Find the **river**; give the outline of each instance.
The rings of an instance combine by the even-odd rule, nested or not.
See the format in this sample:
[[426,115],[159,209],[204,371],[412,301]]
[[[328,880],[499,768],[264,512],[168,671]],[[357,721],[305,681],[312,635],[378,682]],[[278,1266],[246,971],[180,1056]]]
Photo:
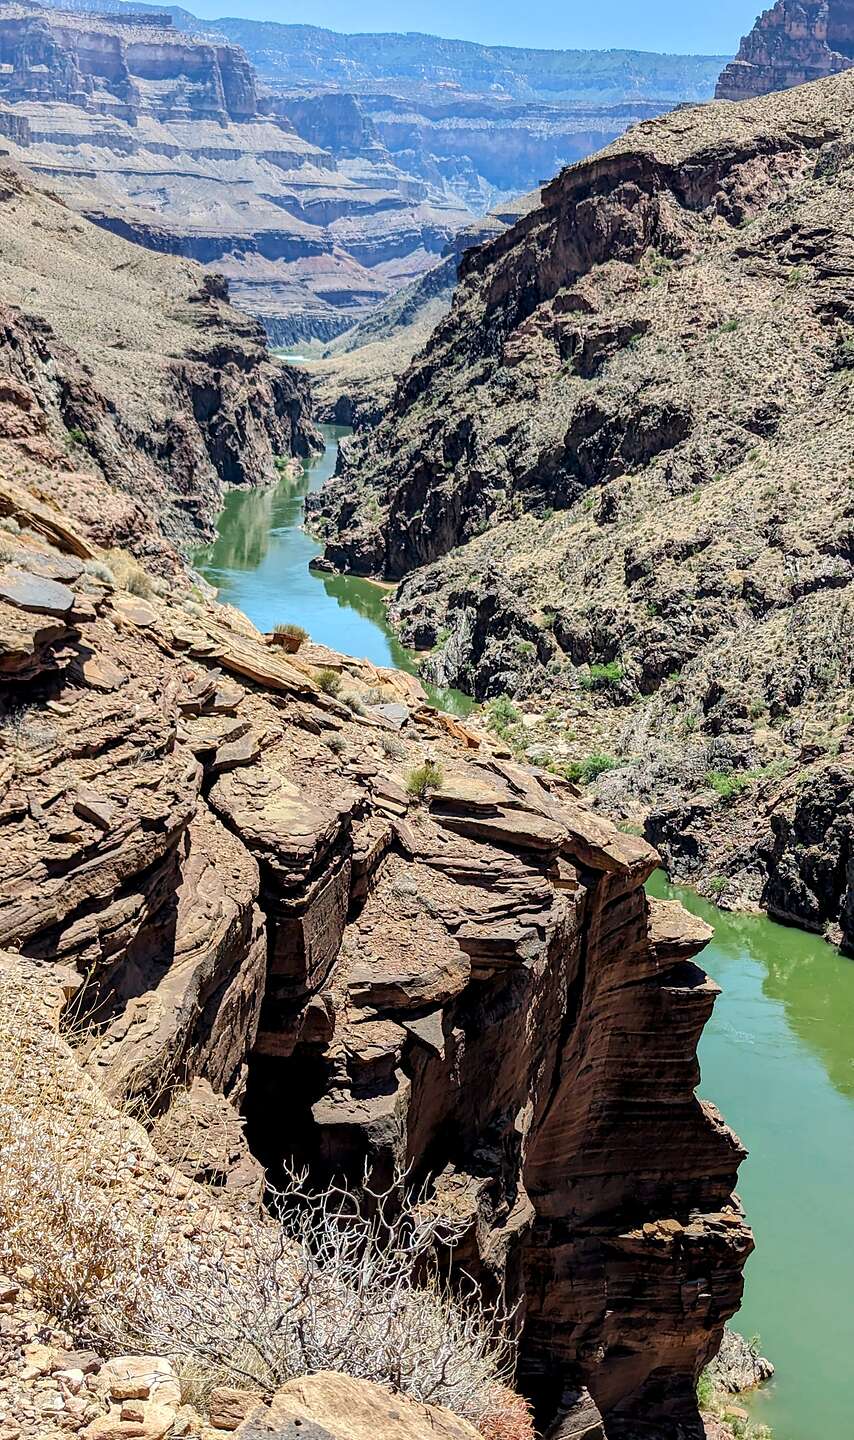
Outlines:
[[[270,631],[278,622],[301,625],[314,641],[350,655],[418,674],[418,657],[401,645],[387,622],[385,588],[359,577],[333,575],[309,568],[321,547],[303,528],[305,494],[319,489],[335,471],[339,439],[351,433],[346,427],[320,426],[326,446],[325,453],[306,462],[301,474],[286,477],[267,489],[229,491],[218,522],[216,542],[197,551],[193,558],[196,569],[220,591],[220,598],[242,610],[261,631]],[[431,702],[462,716],[470,711],[473,703],[460,692],[427,686]]]
[[854,1198],[854,964],[819,938],[759,916],[731,915],[656,876],[650,888],[655,894],[673,896],[714,926],[716,937],[700,961],[724,990],[701,1043],[702,1095],[715,1101],[751,1152],[740,1173],[739,1189],[757,1237],[757,1250],[748,1264],[744,1308],[735,1323],[743,1334],[760,1336],[763,1350],[777,1367],[777,1377],[749,1402],[753,1418],[771,1427],[775,1440],[844,1440],[853,1434],[851,1369],[854,1352],[854,1245],[852,1241]]
[[[854,1193],[854,964],[818,938],[758,916],[731,916],[657,875],[649,888],[657,895],[673,895],[715,927],[715,939],[702,961],[724,990],[701,1045],[702,1093],[716,1102],[752,1152],[741,1172],[740,1189],[757,1236],[757,1249],[748,1266],[744,1308],[736,1323],[744,1334],[757,1336],[778,1370],[777,1379],[750,1402],[755,1418],[772,1427],[775,1440],[846,1440],[853,1434],[850,1373],[854,1344],[854,1246],[852,1240]],[[388,625],[382,588],[363,580],[309,570],[319,546],[302,529],[305,493],[319,488],[335,467],[338,439],[348,431],[322,426],[328,449],[299,476],[267,490],[230,492],[218,524],[219,538],[195,556],[197,568],[264,631],[283,620],[301,624],[317,642],[415,673],[418,658],[398,644]],[[470,703],[456,692],[433,692],[433,700],[464,714]]]

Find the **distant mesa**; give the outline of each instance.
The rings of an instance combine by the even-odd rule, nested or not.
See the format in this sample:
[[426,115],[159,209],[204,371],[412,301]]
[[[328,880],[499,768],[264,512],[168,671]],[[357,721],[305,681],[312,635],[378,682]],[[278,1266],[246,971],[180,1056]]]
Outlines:
[[854,0],[778,0],[773,8],[763,12],[750,34],[743,39],[738,55],[724,70],[717,85],[716,98],[738,101],[789,88],[833,75],[854,66]]

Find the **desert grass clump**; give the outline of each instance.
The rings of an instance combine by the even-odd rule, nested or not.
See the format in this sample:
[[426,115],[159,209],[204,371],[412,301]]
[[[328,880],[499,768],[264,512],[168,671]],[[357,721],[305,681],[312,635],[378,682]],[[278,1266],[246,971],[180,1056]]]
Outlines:
[[85,562],[85,573],[92,578],[106,585],[114,586],[116,582],[114,574],[109,565],[102,561],[97,559],[91,559]]
[[121,548],[108,551],[109,568],[113,575],[116,586],[139,598],[150,599],[154,592],[152,579],[134,557]]
[[424,801],[430,794],[442,789],[444,782],[444,776],[441,768],[436,762],[429,760],[410,771],[406,779],[406,791],[409,796],[419,801]]
[[324,693],[330,696],[336,696],[340,691],[342,682],[340,673],[330,668],[324,668],[319,671],[316,678],[319,689]]
[[326,743],[329,750],[334,754],[338,756],[346,753],[348,747],[345,738],[340,734],[334,733],[327,738]]
[[0,538],[0,565],[5,565],[12,561],[16,552],[10,543]]
[[385,733],[380,738],[380,746],[384,754],[388,759],[400,762],[405,759],[407,754],[406,747],[400,739],[395,734]]
[[20,706],[10,710],[0,717],[0,740],[5,747],[14,751],[38,753],[52,749],[57,744],[57,731],[49,722],[45,720],[37,709]]
[[281,623],[274,627],[271,637],[272,643],[281,646],[287,653],[296,654],[309,637],[308,631],[298,625],[290,623]]

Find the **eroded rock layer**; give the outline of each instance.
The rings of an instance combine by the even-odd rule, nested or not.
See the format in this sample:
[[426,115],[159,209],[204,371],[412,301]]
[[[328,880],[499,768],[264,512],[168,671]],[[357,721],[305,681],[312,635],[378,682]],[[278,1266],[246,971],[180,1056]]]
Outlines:
[[753,30],[743,39],[737,57],[724,69],[717,86],[716,94],[719,99],[740,100],[795,86],[835,74],[854,65],[854,3],[850,0],[778,0],[775,5],[761,14]]
[[[697,1043],[717,992],[693,959],[710,935],[676,905],[649,903],[644,890],[656,852],[592,814],[568,783],[501,758],[486,739],[426,707],[417,681],[305,645],[290,657],[235,612],[172,590],[146,599],[122,589],[91,556],[91,539],[23,488],[1,483],[0,511],[15,524],[0,535],[0,833],[5,861],[0,889],[0,945],[59,968],[86,1040],[81,1057],[102,1088],[139,1106],[165,1156],[226,1196],[258,1191],[258,1158],[274,1171],[286,1157],[309,1163],[314,1173],[389,1178],[400,1166],[434,1180],[438,1201],[471,1222],[460,1262],[519,1308],[522,1378],[547,1424],[583,1385],[603,1414],[609,1435],[702,1436],[694,1385],[740,1299],[742,1266],[753,1244],[733,1189],[743,1149],[711,1105],[697,1100]],[[237,1113],[244,1115],[254,1160],[244,1144]]]

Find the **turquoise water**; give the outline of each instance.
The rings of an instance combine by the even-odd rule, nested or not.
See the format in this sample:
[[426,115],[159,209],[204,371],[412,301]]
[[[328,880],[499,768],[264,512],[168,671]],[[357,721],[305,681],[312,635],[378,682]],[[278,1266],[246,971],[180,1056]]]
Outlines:
[[[385,588],[362,578],[329,574],[309,568],[321,547],[303,529],[305,495],[320,488],[335,471],[339,439],[351,432],[344,427],[320,426],[327,447],[322,455],[305,463],[302,473],[265,490],[230,491],[217,525],[218,540],[194,553],[196,569],[219,590],[221,599],[241,609],[261,631],[270,631],[278,622],[301,625],[315,642],[376,664],[418,673],[418,657],[401,645],[388,625]],[[472,702],[460,692],[425,686],[433,703],[464,716],[472,707]]]
[[821,939],[762,917],[728,914],[657,876],[650,887],[655,894],[675,897],[715,927],[716,935],[700,962],[724,989],[701,1045],[702,1095],[715,1101],[751,1152],[741,1171],[739,1188],[757,1237],[757,1250],[748,1265],[744,1308],[734,1323],[744,1335],[760,1335],[763,1350],[777,1367],[777,1378],[750,1401],[751,1414],[773,1429],[774,1440],[848,1440],[854,1433],[851,1382],[854,1328],[854,960],[843,957]]

